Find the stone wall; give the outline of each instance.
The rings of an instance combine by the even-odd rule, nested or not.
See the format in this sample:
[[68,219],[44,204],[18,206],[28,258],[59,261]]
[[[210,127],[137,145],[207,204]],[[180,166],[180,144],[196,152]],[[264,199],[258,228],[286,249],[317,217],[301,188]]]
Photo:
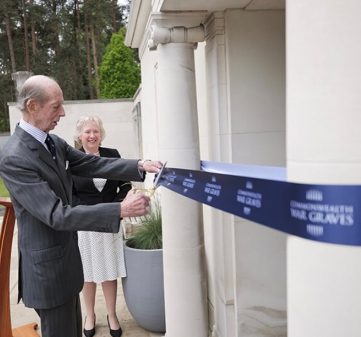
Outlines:
[[[61,119],[57,127],[52,132],[65,139],[69,144],[74,145],[73,139],[76,122],[80,116],[89,116],[96,115],[102,119],[106,133],[106,135],[102,145],[106,147],[116,148],[124,158],[139,158],[141,146],[139,144],[139,137],[137,131],[137,120],[141,116],[133,111],[133,99],[120,99],[118,100],[97,100],[75,101],[65,101],[64,106],[66,116]],[[10,129],[12,133],[21,117],[21,114],[14,103],[9,103]],[[0,136],[0,147],[3,140]]]

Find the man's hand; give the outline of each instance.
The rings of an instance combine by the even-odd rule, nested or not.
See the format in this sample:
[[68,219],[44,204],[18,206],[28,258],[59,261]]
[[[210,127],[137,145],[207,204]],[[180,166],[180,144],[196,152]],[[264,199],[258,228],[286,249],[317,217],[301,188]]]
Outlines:
[[134,190],[130,190],[123,201],[120,204],[120,217],[124,218],[125,217],[134,217],[146,215],[149,212],[150,208],[149,204],[151,199],[142,193],[137,192]]
[[159,172],[163,165],[160,161],[144,160],[139,160],[138,165],[139,170],[151,173],[159,173]]

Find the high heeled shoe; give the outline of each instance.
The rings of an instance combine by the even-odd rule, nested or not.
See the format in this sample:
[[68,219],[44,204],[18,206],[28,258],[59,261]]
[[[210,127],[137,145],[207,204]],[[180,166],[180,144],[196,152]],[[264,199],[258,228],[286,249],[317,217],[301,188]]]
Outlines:
[[[93,337],[95,334],[95,322],[96,318],[94,314],[94,326],[93,328],[88,330],[84,328],[83,331],[84,335],[87,337]],[[85,316],[84,325],[85,327],[86,318]]]
[[120,326],[119,324],[119,329],[115,330],[111,329],[110,327],[109,318],[107,314],[107,319],[110,335],[113,337],[120,337],[122,334],[122,330]]

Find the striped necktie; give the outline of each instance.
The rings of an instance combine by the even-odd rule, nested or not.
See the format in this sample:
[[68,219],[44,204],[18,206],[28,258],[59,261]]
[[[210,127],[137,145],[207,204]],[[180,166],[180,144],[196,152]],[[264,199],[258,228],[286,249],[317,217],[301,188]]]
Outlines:
[[56,160],[56,151],[55,144],[51,137],[48,134],[45,141],[45,143],[47,146],[47,147],[51,154],[54,160]]

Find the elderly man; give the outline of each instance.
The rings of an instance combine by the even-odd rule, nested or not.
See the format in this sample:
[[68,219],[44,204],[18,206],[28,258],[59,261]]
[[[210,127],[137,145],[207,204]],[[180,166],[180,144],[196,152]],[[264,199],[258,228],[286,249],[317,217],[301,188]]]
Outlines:
[[39,75],[30,77],[24,84],[18,96],[18,106],[22,113],[22,118],[14,133],[3,147],[0,157],[0,173],[9,191],[16,215],[18,228],[19,266],[19,296],[27,307],[34,308],[40,317],[41,323],[42,337],[80,337],[82,327],[79,294],[83,286],[83,270],[77,242],[76,230],[118,233],[121,217],[140,216],[146,214],[149,208],[149,198],[142,194],[129,192],[123,202],[71,207],[72,183],[72,175],[106,178],[116,180],[141,180],[143,171],[157,173],[161,166],[161,162],[107,158],[88,155],[69,146],[63,139],[47,133],[55,128],[61,117],[65,116],[63,105],[63,93],[56,81],[46,76]]

